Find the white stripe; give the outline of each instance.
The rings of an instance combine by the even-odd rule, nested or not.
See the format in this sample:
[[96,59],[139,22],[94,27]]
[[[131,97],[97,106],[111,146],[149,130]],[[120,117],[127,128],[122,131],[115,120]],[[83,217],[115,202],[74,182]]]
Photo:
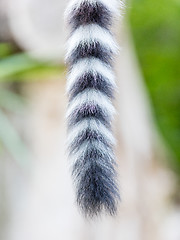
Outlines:
[[97,133],[101,133],[104,138],[106,139],[109,144],[114,145],[116,144],[115,139],[113,136],[111,131],[104,126],[101,122],[94,119],[85,119],[81,121],[76,125],[75,125],[71,131],[69,131],[68,136],[67,142],[67,146],[70,146],[71,144],[74,140],[76,138],[83,132],[87,129],[91,129],[91,131],[96,131]]
[[77,48],[79,44],[84,45],[90,44],[92,42],[98,42],[108,49],[114,53],[116,53],[118,50],[118,46],[113,37],[111,33],[105,29],[101,27],[96,24],[91,24],[89,25],[81,26],[75,31],[74,31],[72,35],[69,39],[67,43],[67,50],[66,59],[71,56],[72,52]]
[[111,69],[102,62],[99,60],[95,58],[85,58],[81,60],[80,60],[75,64],[73,65],[72,69],[68,75],[66,88],[68,93],[72,87],[77,80],[86,73],[90,72],[95,75],[98,73],[104,77],[105,79],[109,80],[109,83],[116,87],[114,75]]
[[102,110],[104,112],[110,116],[112,118],[115,112],[114,105],[113,107],[112,103],[109,98],[99,91],[97,91],[93,89],[88,89],[78,94],[73,100],[70,104],[67,111],[66,115],[67,119],[72,113],[72,112],[81,106],[86,103],[92,103],[99,106]]

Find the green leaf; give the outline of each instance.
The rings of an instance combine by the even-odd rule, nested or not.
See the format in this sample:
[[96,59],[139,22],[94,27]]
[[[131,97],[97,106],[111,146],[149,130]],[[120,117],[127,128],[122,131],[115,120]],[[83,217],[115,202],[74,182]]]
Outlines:
[[24,102],[25,102],[24,98],[19,95],[14,93],[11,91],[7,90],[3,88],[3,89],[0,90],[0,107],[10,111],[12,112],[16,112],[20,110],[23,110],[25,106]]
[[0,80],[2,80],[13,75],[26,70],[32,69],[38,66],[40,66],[43,64],[39,62],[34,60],[27,55],[27,54],[22,53],[20,54],[16,54],[6,58],[0,61]]
[[0,140],[3,145],[6,149],[13,157],[16,160],[17,164],[24,168],[28,166],[30,162],[29,161],[29,152],[26,146],[22,140],[21,139],[15,128],[14,128],[12,124],[7,117],[1,110],[0,112]]

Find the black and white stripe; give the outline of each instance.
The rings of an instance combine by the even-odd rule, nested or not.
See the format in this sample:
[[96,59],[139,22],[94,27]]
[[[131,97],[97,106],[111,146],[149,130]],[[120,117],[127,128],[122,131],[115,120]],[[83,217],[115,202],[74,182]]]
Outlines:
[[69,72],[67,82],[67,90],[69,98],[69,103],[67,112],[68,128],[68,144],[69,156],[72,166],[72,174],[75,182],[76,190],[77,202],[83,211],[85,215],[92,216],[99,214],[104,209],[112,215],[116,213],[119,194],[116,181],[115,160],[113,149],[115,142],[112,132],[111,125],[115,110],[112,104],[112,100],[116,86],[112,68],[113,62],[113,57],[116,53],[118,48],[110,30],[113,20],[113,18],[117,11],[117,4],[116,0],[72,0],[67,8],[66,15],[68,22],[71,27],[71,33],[67,45],[67,51],[66,58],[69,68]]

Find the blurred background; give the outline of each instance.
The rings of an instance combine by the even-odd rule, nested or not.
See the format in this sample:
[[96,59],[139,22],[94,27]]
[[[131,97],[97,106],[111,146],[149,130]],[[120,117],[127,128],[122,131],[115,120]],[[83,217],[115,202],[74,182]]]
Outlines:
[[115,103],[118,113],[115,120],[114,126],[118,144],[116,148],[119,170],[119,179],[122,198],[118,216],[113,219],[106,216],[92,221],[85,221],[78,212],[75,202],[68,162],[65,150],[66,129],[65,124],[65,112],[67,101],[65,94],[66,70],[64,63],[65,46],[67,35],[63,14],[68,0],[0,0],[0,239],[5,240],[77,240],[101,239],[106,240],[180,240],[180,97],[180,30],[179,26],[180,16],[180,0],[130,0],[126,2],[126,9],[120,22],[116,24],[115,32],[121,49],[116,61],[116,70],[118,89]]

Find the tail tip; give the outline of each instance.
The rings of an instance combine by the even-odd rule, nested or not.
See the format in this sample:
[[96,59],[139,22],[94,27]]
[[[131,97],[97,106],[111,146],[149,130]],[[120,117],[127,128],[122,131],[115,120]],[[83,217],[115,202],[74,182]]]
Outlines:
[[118,189],[116,184],[115,181],[112,176],[109,178],[104,178],[104,176],[97,176],[91,175],[90,179],[87,175],[84,179],[81,179],[81,182],[78,187],[77,196],[77,203],[82,213],[85,217],[90,218],[96,217],[102,214],[103,213],[107,214],[111,216],[115,216],[117,215],[118,203],[120,201],[120,197]]

